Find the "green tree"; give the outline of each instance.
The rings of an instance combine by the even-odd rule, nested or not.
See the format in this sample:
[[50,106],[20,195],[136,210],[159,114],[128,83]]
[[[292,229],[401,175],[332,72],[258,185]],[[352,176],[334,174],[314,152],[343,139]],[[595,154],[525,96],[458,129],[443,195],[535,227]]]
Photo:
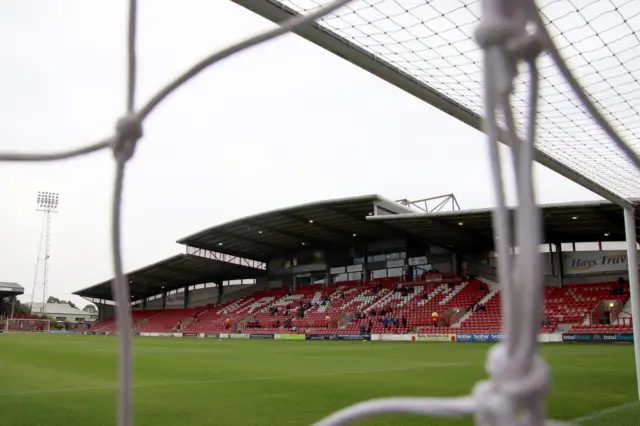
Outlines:
[[53,296],[49,296],[47,300],[47,303],[66,304],[67,304],[76,309],[79,309],[73,302],[69,300],[70,301],[63,300]]
[[95,305],[91,304],[87,304],[83,309],[84,312],[87,312],[93,314],[97,314],[98,312],[98,310]]

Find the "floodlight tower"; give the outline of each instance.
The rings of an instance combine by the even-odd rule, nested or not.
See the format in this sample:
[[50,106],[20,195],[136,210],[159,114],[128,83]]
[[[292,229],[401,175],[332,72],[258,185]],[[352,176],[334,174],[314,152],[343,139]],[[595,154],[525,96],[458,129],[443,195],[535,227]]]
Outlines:
[[59,194],[54,192],[38,191],[37,198],[37,206],[36,211],[43,212],[44,216],[44,220],[41,232],[33,288],[31,299],[31,311],[33,306],[38,279],[38,273],[40,264],[42,264],[43,271],[42,278],[42,313],[46,313],[46,300],[49,265],[51,238],[51,224],[52,214],[56,213],[59,205]]

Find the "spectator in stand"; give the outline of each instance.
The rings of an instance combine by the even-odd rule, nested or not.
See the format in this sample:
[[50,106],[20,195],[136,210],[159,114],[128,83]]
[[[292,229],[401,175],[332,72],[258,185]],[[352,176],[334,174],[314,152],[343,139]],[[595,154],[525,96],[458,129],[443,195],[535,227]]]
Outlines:
[[229,329],[231,325],[231,321],[230,318],[226,318],[224,322],[225,329]]
[[379,316],[385,316],[386,314],[386,312],[384,308],[379,311]]
[[392,320],[388,317],[385,317],[383,323],[384,327],[387,328],[388,328],[388,326],[391,321]]
[[438,312],[434,311],[431,316],[432,316],[432,321],[433,327],[436,327],[437,325],[439,315]]
[[178,321],[177,322],[174,328],[175,328],[175,331],[178,331],[180,328],[181,323],[182,322]]
[[398,318],[396,316],[394,319],[395,328],[398,329],[400,324],[400,322]]
[[407,320],[405,316],[403,315],[401,319],[403,329],[406,329],[407,327]]
[[274,323],[275,328],[279,328],[281,325],[279,318],[277,321],[276,319],[275,325]]
[[325,317],[325,319],[327,327],[329,327],[331,322],[331,317],[328,313]]

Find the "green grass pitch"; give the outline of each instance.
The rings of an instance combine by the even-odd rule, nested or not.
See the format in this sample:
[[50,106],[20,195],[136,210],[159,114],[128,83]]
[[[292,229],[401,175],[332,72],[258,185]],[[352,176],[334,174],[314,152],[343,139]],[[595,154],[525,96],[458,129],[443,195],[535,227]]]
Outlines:
[[[220,343],[215,339],[135,338],[135,422],[137,426],[280,425],[308,425],[335,410],[365,399],[389,396],[454,396],[467,394],[476,382],[486,377],[483,367],[488,345],[473,343],[465,344],[396,342],[227,340]],[[0,335],[0,425],[23,426],[115,425],[117,346],[116,337],[66,335]],[[632,345],[555,344],[541,346],[542,353],[552,367],[554,379],[548,405],[549,415],[556,419],[575,420],[582,425],[639,426],[640,422]],[[365,425],[471,425],[473,420],[428,419],[410,415],[383,417],[359,423]]]

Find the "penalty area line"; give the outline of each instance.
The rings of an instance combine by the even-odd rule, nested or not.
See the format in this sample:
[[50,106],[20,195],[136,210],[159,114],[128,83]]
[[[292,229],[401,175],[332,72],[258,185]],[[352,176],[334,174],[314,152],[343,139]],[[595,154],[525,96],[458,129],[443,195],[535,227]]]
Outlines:
[[606,416],[610,414],[618,413],[625,410],[636,407],[640,406],[640,401],[634,401],[636,402],[627,403],[605,409],[593,412],[589,414],[582,417],[576,418],[570,421],[570,423],[579,424],[600,418]]
[[[288,376],[275,376],[253,377],[207,380],[157,383],[134,385],[134,389],[143,388],[211,384],[237,383],[272,380],[293,379],[324,376],[349,375],[407,371],[425,368],[437,368],[456,367],[470,365],[472,363],[427,363],[408,367],[345,371],[330,371]],[[115,390],[119,389],[117,385],[110,385],[108,386],[102,386],[78,388],[68,388],[46,389],[4,392],[0,392],[0,397],[20,396],[74,392],[83,392],[96,391]]]

